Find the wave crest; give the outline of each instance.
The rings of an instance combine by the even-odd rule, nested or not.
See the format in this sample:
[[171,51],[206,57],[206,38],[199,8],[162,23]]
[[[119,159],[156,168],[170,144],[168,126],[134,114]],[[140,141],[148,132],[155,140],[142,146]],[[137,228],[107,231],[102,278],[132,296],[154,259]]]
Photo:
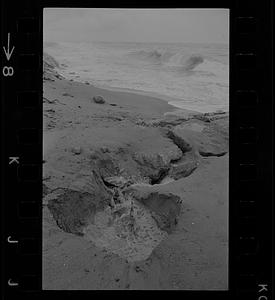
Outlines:
[[135,51],[130,53],[130,57],[131,56],[135,58],[147,61],[154,63],[159,63],[163,62],[171,57],[173,54],[169,52],[160,50],[147,51],[145,50],[141,50],[139,51]]
[[202,56],[196,55],[192,55],[194,56],[189,57],[184,63],[183,67],[184,71],[190,71],[192,70],[200,64],[204,62],[204,58]]
[[130,56],[141,60],[153,63],[166,64],[172,66],[178,67],[182,67],[184,71],[190,71],[194,69],[195,67],[204,62],[204,58],[200,55],[189,55],[181,52],[177,52],[173,53],[168,51],[162,50],[155,50],[151,51],[141,50],[139,51],[135,51],[130,53]]

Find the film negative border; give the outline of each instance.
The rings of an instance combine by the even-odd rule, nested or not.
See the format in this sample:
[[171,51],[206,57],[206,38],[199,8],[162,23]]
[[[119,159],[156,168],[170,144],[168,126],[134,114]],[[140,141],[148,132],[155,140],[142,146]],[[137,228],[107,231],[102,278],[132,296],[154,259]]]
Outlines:
[[[231,63],[230,80],[230,242],[230,280],[229,291],[224,294],[228,299],[242,299],[247,297],[264,300],[271,299],[273,294],[271,282],[273,274],[272,247],[270,240],[272,232],[272,176],[271,157],[273,146],[271,125],[272,121],[272,92],[271,88],[272,72],[269,60],[272,56],[271,39],[271,1],[258,1],[256,6],[246,0],[227,4],[231,11],[230,50]],[[88,7],[93,4],[88,2],[74,3],[70,1],[47,1],[49,2],[22,1],[14,12],[15,3],[11,1],[4,1],[1,19],[3,23],[2,36],[3,45],[2,60],[2,145],[2,188],[2,249],[2,265],[6,266],[2,271],[2,286],[6,299],[17,293],[33,291],[33,295],[37,298],[41,289],[41,245],[42,231],[41,227],[42,167],[42,51],[42,9],[47,6]],[[95,7],[102,7],[102,3],[94,2]],[[194,7],[195,3],[187,2],[186,6]],[[143,8],[146,4],[138,3]],[[121,3],[120,7],[129,5]]]

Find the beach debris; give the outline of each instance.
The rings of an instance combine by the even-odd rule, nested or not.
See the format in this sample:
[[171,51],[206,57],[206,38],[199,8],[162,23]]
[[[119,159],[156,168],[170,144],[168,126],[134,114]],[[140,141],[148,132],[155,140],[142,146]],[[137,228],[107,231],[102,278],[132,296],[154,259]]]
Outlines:
[[74,96],[70,94],[65,92],[65,93],[62,94],[62,96],[73,97],[74,97]]
[[110,103],[111,106],[116,106],[118,105],[114,103]]
[[104,153],[110,153],[110,151],[109,147],[105,146],[103,146],[99,149]]
[[106,102],[102,96],[94,96],[93,99],[94,102],[98,104],[104,104]]
[[74,146],[76,147],[72,147],[71,151],[76,155],[77,155],[81,154],[82,150],[82,148],[78,146]]

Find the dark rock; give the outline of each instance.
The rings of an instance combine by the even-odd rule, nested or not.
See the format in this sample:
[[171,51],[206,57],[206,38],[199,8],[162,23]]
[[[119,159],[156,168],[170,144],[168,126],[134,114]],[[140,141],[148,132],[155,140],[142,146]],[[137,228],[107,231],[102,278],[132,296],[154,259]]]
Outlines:
[[104,104],[106,102],[102,96],[94,96],[93,99],[94,102],[98,104]]

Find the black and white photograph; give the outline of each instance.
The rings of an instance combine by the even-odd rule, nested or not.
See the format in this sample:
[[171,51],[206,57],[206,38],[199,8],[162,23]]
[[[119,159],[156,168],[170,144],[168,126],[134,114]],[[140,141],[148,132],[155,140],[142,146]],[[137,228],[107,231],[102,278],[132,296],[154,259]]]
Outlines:
[[229,9],[217,8],[172,9],[44,8],[43,15],[43,101],[43,197],[42,286],[44,290],[228,290],[229,157]]

